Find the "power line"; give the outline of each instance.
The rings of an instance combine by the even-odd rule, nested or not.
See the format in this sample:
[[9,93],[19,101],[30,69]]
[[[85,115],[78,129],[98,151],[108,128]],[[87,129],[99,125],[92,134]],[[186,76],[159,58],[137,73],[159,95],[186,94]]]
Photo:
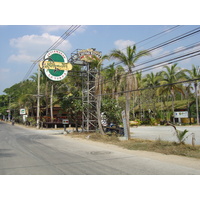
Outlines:
[[[145,39],[135,43],[134,45],[137,45],[143,42],[156,37],[160,35],[161,35],[171,32],[173,30],[177,29],[177,28],[182,26],[179,25],[175,25],[177,26],[174,26],[171,28],[165,30],[161,32],[149,37]],[[127,49],[125,48],[121,50]]]
[[171,85],[181,84],[183,83],[192,82],[200,80],[200,78],[196,78],[198,79],[192,79],[178,82],[166,84],[156,86],[148,87],[137,89],[123,91],[119,92],[111,93],[106,93],[99,95],[94,95],[97,96],[102,96],[114,94],[121,94],[131,92],[141,91],[149,89],[153,89],[157,88],[164,87]]
[[[130,75],[128,72],[124,74],[117,76],[121,78],[131,75],[135,75],[138,71],[142,72],[149,71],[149,70],[159,68],[169,64],[175,63],[183,60],[188,59],[193,57],[198,56],[200,55],[200,49],[180,56],[177,56],[177,57],[166,60],[152,65],[144,67],[138,70],[139,69],[135,69]],[[104,80],[104,84],[109,83],[107,82],[111,82],[114,80],[107,79],[107,81]]]
[[[44,55],[46,53],[44,53],[39,57],[38,58],[35,62],[34,60],[34,62],[30,67],[23,80],[27,79],[29,75],[39,60],[41,60],[41,59]],[[65,34],[66,32],[70,30],[72,26],[70,26],[70,27],[63,35],[58,38],[58,40],[56,40],[56,42],[51,45],[46,51],[46,52],[50,50],[52,47],[53,49],[53,47],[57,42],[61,40],[61,39]]]
[[[185,51],[192,48],[197,47],[200,45],[200,43],[194,43],[188,46],[184,49],[171,53],[165,54],[157,58],[152,59],[134,66],[135,67],[131,67],[134,68],[135,70],[131,73],[134,74],[139,70],[142,71],[142,70],[149,71],[146,69],[150,68],[148,69],[156,68],[169,64],[193,57],[196,56],[200,55],[198,54],[194,54],[197,53],[200,51],[191,52],[188,54],[184,54],[184,55],[173,58],[148,66],[141,69],[136,69],[135,68],[142,65],[147,64],[154,61],[158,60],[162,58],[169,57],[167,56],[173,55],[180,52]],[[180,35],[172,39],[160,44],[153,47],[151,49],[154,49],[161,46],[161,44],[163,45],[171,43],[184,38],[188,37],[192,35],[200,32],[200,27],[197,28],[192,30],[186,33]],[[115,64],[114,65],[114,66],[118,65],[124,62],[120,62]],[[126,74],[119,75],[122,76],[127,76],[128,73],[124,73]],[[105,68],[102,70],[108,69],[108,68],[109,67]],[[105,83],[110,82],[109,78],[108,81]],[[150,49],[148,50],[150,51]]]
[[[181,27],[181,25],[175,25],[177,26],[172,26],[174,27],[170,28],[158,33],[147,38],[135,43],[134,45],[130,45],[132,46],[137,45],[143,42],[156,37],[160,35],[160,38],[163,34],[164,35],[172,31],[176,30],[176,29]],[[119,51],[122,51],[127,48],[124,48]],[[122,62],[118,62],[120,63],[116,63],[116,65],[118,65]]]
[[35,61],[34,62],[30,67],[28,71],[24,77],[23,80],[27,79],[30,74],[35,66],[43,57],[46,53],[47,52],[57,47],[68,37],[80,27],[82,25],[72,25],[68,30],[63,33],[64,34],[60,36],[56,42],[51,45],[46,51],[45,53],[44,53]]
[[[68,30],[71,34],[71,29],[73,28],[73,25],[71,26],[70,27],[62,36],[58,38],[58,40],[47,49],[45,53],[44,53],[33,63],[29,69],[29,70],[25,76],[23,80],[27,79],[29,75],[37,63],[37,62],[41,60],[46,53],[47,52],[52,49],[56,47],[56,46],[61,40],[63,41],[62,42],[65,40],[62,40],[63,38],[64,37],[66,40],[66,37],[63,36],[68,35],[67,36],[67,38],[70,34],[68,34]],[[76,25],[75,27],[77,27]],[[79,25],[78,27],[80,27]]]
[[[200,32],[200,27],[199,27],[197,28],[196,28],[183,34],[182,34],[171,39],[157,45],[146,50],[146,51],[150,53],[151,52],[155,50],[168,45],[176,42],[180,40],[184,39]],[[114,66],[118,65],[124,62],[119,61],[121,62],[116,63]],[[132,67],[133,68],[136,66]],[[106,69],[108,68],[103,68]]]
[[147,64],[154,61],[167,57],[172,55],[177,54],[181,52],[186,51],[193,48],[200,46],[200,41],[198,42],[196,42],[190,45],[189,45],[182,49],[178,50],[174,52],[171,52],[170,54],[170,52],[157,57],[153,59],[148,60],[142,63],[136,64],[135,67],[141,66],[142,65]]

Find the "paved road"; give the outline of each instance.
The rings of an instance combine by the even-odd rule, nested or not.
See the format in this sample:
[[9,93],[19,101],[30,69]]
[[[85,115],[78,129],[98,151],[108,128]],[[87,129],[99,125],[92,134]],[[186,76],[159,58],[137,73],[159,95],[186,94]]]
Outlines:
[[0,174],[3,175],[11,174],[16,175],[35,175],[33,174],[41,175],[73,175],[77,174],[82,175],[130,175],[128,174],[136,175],[187,174],[200,174],[200,161],[196,159],[187,158],[176,156],[169,156],[155,153],[138,151],[132,151],[126,150],[110,145],[84,140],[70,138],[69,136],[57,135],[53,135],[52,133],[46,131],[22,128],[18,126],[14,126],[0,122]]
[[[162,140],[173,141],[177,142],[178,141],[174,131],[174,128],[171,126],[140,126],[136,128],[131,128],[131,133],[132,131],[131,137],[133,138],[137,138],[153,140],[161,139]],[[176,126],[177,129],[182,131],[186,129],[188,130],[188,134],[187,132],[186,135],[187,139],[184,141],[188,144],[192,144],[192,133],[196,134],[195,135],[195,143],[196,145],[200,145],[200,126]]]

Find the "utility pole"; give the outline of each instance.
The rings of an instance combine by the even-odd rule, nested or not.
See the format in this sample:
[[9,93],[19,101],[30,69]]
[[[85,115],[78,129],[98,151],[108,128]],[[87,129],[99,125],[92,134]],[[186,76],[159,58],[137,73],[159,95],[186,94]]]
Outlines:
[[40,68],[38,63],[38,87],[37,102],[37,126],[38,130],[40,127],[39,122],[40,124]]
[[[197,113],[197,123],[199,126],[199,100],[198,95],[199,97],[198,91],[199,87],[198,82],[197,80],[197,85],[195,82],[196,86],[196,92],[195,90],[196,94],[196,106],[197,108],[196,107]],[[198,69],[197,74],[200,75],[200,67],[198,67]]]

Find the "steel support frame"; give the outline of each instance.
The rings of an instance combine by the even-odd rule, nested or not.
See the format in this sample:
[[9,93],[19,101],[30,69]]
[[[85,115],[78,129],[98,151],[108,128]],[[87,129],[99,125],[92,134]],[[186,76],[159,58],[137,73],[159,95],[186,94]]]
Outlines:
[[84,78],[83,76],[82,93],[82,103],[83,107],[82,118],[82,123],[83,131],[89,132],[92,131],[96,131],[98,127],[97,112],[96,104],[95,89],[95,79],[97,72],[97,70],[91,68],[90,63],[87,63],[84,67],[85,74],[84,72],[83,74]]
[[97,112],[96,102],[95,91],[95,79],[97,72],[97,70],[92,68],[90,63],[84,61],[80,61],[78,57],[78,51],[80,51],[80,49],[78,49],[71,53],[71,57],[69,60],[70,63],[77,65],[81,65],[82,67],[82,104],[83,108],[82,117],[82,130],[88,132],[92,131],[96,131],[98,127]]

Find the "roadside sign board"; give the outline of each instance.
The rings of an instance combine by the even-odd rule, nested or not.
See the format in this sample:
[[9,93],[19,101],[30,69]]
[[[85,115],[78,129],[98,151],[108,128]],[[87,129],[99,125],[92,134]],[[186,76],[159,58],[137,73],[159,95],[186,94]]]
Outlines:
[[69,63],[68,62],[67,56],[62,51],[58,50],[52,50],[48,52],[47,52],[44,58],[45,60],[39,63],[40,68],[44,69],[44,72],[45,74],[50,80],[55,81],[60,81],[64,79],[67,75],[68,74],[68,70],[70,70],[72,69],[72,65]]
[[20,115],[25,115],[26,114],[26,110],[23,108],[21,109],[20,110]]
[[188,118],[188,111],[180,111],[178,112],[174,112],[174,118]]
[[67,119],[63,119],[62,122],[62,124],[69,124],[69,120]]

